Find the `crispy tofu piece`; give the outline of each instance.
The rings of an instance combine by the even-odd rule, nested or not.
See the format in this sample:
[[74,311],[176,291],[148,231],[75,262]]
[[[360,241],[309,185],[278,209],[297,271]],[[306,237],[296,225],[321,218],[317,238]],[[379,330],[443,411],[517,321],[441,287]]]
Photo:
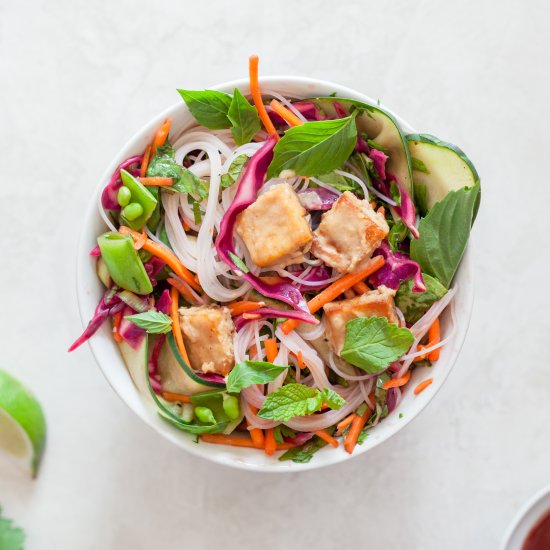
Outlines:
[[366,317],[386,317],[390,323],[399,324],[399,320],[396,310],[394,300],[395,291],[384,286],[381,286],[376,289],[354,298],[331,302],[327,303],[323,308],[326,328],[326,334],[333,351],[339,355],[344,344],[346,327],[346,323],[355,318]]
[[320,224],[314,233],[314,238],[311,250],[312,254],[340,272],[357,272],[364,268],[367,262],[389,232],[389,228],[384,216],[375,212],[367,200],[360,200],[352,192],[344,192],[334,204],[330,210],[323,214]]
[[234,325],[228,308],[215,305],[198,307],[180,308],[180,326],[184,342],[192,368],[206,373],[213,372],[224,376],[228,374],[234,365],[234,352],[233,347]]
[[261,267],[280,265],[284,266],[303,261],[305,252],[309,249],[313,236],[311,229],[306,219],[306,213],[293,189],[287,183],[273,186],[240,214],[237,219],[236,230],[247,248],[254,263]]

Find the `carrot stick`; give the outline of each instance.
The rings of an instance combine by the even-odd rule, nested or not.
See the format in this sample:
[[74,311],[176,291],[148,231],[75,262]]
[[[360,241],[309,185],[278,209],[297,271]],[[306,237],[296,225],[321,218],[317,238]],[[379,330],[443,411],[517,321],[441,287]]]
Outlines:
[[[384,260],[382,256],[374,256],[368,263],[367,267],[358,273],[352,273],[346,274],[323,290],[308,302],[309,312],[314,313],[327,303],[333,300],[346,290],[350,288],[355,284],[369,276],[384,265]],[[293,319],[287,319],[281,326],[284,333],[288,334],[301,322]]]
[[277,444],[274,435],[274,428],[270,428],[265,431],[265,445],[264,450],[265,454],[269,456],[273,455],[277,448]]
[[[441,340],[440,327],[440,322],[438,317],[430,327],[428,333],[428,341],[429,339],[428,347],[438,344]],[[433,362],[439,359],[440,352],[440,348],[438,348],[428,353],[428,359]]]
[[257,314],[252,312],[246,312],[242,314],[243,319],[250,320],[257,320],[262,318],[261,314]]
[[192,304],[196,302],[196,298],[193,296],[188,288],[178,280],[174,278],[167,278],[167,281],[171,286],[176,288],[180,294],[182,294],[186,300]]
[[164,145],[169,133],[172,122],[171,118],[167,118],[157,132],[153,140],[152,147],[152,153],[155,154],[157,147]]
[[[200,292],[202,287],[195,281],[195,279],[193,275],[169,249],[149,239],[147,239],[143,246],[143,249],[166,262],[176,275],[187,282],[191,287]],[[121,226],[118,231],[122,234],[129,234],[136,240],[140,238],[140,234],[137,232],[125,226]]]
[[119,331],[120,325],[122,318],[122,311],[120,311],[115,314],[113,321],[113,336],[116,342],[121,343],[123,340],[122,336],[121,336]]
[[184,345],[182,333],[180,327],[178,310],[178,306],[179,294],[177,289],[173,285],[170,290],[171,303],[170,312],[170,316],[172,320],[172,330],[176,343],[178,349],[182,357],[187,364],[191,365]]
[[277,344],[275,339],[266,339],[264,342],[264,346],[266,351],[266,355],[267,361],[273,363],[273,362],[277,356],[278,352]]
[[190,396],[185,395],[172,392],[168,392],[164,391],[162,394],[163,398],[167,401],[172,402],[192,403]]
[[140,177],[145,177],[147,172],[147,169],[149,164],[151,153],[151,145],[148,145],[144,153],[140,169]]
[[324,430],[319,430],[312,432],[316,435],[334,447],[337,448],[339,445],[338,441],[331,436]]
[[428,378],[422,382],[417,385],[414,390],[414,394],[417,395],[424,391],[428,386],[432,384],[433,380],[432,378]]
[[148,238],[146,233],[144,229],[143,229],[138,238],[135,240],[134,245],[134,249],[136,250],[140,250],[144,245]]
[[300,119],[291,111],[278,101],[274,99],[269,103],[272,110],[278,114],[291,126],[299,126],[303,124],[303,121]]
[[408,383],[411,374],[408,370],[402,377],[394,379],[391,379],[387,381],[383,384],[383,389],[387,390],[388,389],[393,388],[400,387]]
[[305,363],[303,359],[303,354],[301,350],[295,354],[298,364],[299,368],[303,371],[306,367]]
[[278,141],[280,139],[263,103],[259,85],[258,68],[259,59],[257,55],[252,55],[249,59],[249,71],[250,89],[254,103],[258,112],[260,118],[264,126],[268,133],[274,135]]
[[364,281],[361,281],[357,283],[352,287],[355,292],[360,295],[366,293],[370,291],[370,289]]
[[365,425],[367,420],[371,413],[371,411],[368,407],[362,416],[356,415],[351,424],[350,430],[349,431],[344,442],[344,447],[346,451],[351,455],[356,445],[361,431]]
[[[252,440],[257,448],[263,449],[265,444],[263,430],[258,428],[249,428],[250,435]],[[251,407],[252,411],[255,415],[257,413],[258,409],[252,406]],[[249,425],[248,420],[246,425]]]
[[[254,443],[251,438],[234,436],[221,434],[202,434],[200,437],[202,441],[214,444],[220,444],[251,448],[256,448]],[[294,447],[295,445],[288,443],[276,444],[274,451],[287,450]]]
[[244,313],[253,311],[265,306],[265,302],[259,302],[243,300],[241,301],[231,303],[226,306],[230,311],[232,316],[236,316]]
[[350,289],[348,289],[344,291],[344,295],[346,299],[351,299],[355,297],[356,296],[354,292]]
[[145,186],[173,186],[173,178],[169,177],[139,177],[138,180]]
[[350,415],[337,424],[337,429],[336,433],[337,435],[341,435],[344,430],[349,426],[357,415],[355,413],[351,413]]

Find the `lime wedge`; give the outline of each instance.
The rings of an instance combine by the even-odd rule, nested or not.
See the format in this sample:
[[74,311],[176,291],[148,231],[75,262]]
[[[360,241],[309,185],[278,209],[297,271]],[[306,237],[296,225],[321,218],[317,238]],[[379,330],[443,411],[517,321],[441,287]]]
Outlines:
[[45,445],[46,435],[46,422],[41,406],[33,395],[17,380],[5,372],[0,370],[0,450],[6,453],[32,475],[36,476]]

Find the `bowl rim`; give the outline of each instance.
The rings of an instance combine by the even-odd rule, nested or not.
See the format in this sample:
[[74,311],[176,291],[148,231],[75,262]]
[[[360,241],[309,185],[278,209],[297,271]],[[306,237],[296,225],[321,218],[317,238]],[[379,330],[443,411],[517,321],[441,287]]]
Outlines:
[[[238,460],[229,460],[223,452],[204,452],[204,446],[195,444],[188,437],[182,437],[180,431],[166,423],[167,429],[161,429],[148,414],[136,409],[128,397],[117,386],[110,372],[109,365],[104,365],[101,354],[102,343],[93,337],[87,342],[98,366],[109,384],[122,401],[143,421],[156,432],[179,447],[198,457],[207,459],[216,463],[249,471],[271,473],[306,471],[343,462],[366,453],[399,432],[423,411],[442,387],[454,366],[464,343],[472,314],[474,294],[473,268],[469,245],[463,257],[457,273],[464,273],[470,283],[461,287],[465,293],[462,303],[466,311],[462,325],[458,326],[453,338],[453,351],[447,362],[448,366],[437,378],[431,386],[431,391],[422,393],[422,402],[415,413],[401,419],[397,427],[377,439],[374,443],[357,447],[352,455],[339,453],[332,449],[323,460],[318,460],[323,454],[319,453],[308,463],[281,462],[271,458],[268,464],[254,464]],[[139,128],[117,152],[102,175],[87,209],[80,235],[77,250],[76,289],[80,317],[82,326],[86,326],[90,317],[86,305],[85,273],[89,268],[89,242],[86,241],[88,229],[99,216],[97,209],[97,202],[103,187],[132,145],[180,108],[185,108],[183,102],[177,102],[162,111]],[[322,87],[333,90],[341,97],[350,97],[379,107],[394,117],[406,134],[415,130],[400,117],[381,103],[358,91],[326,80],[295,76],[260,76],[261,87],[292,85]],[[208,90],[231,91],[237,87],[242,89],[248,86],[248,79],[238,79],[210,86]],[[124,366],[124,360],[119,356]]]

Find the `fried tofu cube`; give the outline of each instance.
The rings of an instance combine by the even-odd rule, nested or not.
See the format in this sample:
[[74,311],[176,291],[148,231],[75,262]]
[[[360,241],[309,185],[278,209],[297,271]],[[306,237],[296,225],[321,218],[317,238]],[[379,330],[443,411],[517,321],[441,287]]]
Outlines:
[[338,301],[329,302],[323,307],[327,338],[334,352],[339,355],[345,342],[346,323],[354,318],[386,317],[390,323],[399,324],[399,318],[398,318],[394,301],[395,290],[390,289],[382,285],[376,289],[356,297]]
[[364,268],[367,262],[389,232],[389,227],[383,215],[375,212],[368,201],[359,199],[352,192],[344,192],[333,205],[331,209],[323,214],[320,224],[314,233],[314,238],[311,250],[312,254],[340,272],[357,272]]
[[234,331],[234,325],[228,308],[215,305],[198,307],[180,308],[180,325],[184,343],[187,351],[192,368],[206,373],[213,372],[224,376],[228,374],[234,365],[234,351],[233,347]]
[[276,265],[284,266],[303,261],[305,252],[309,249],[313,236],[311,229],[306,218],[306,212],[300,203],[297,195],[290,185],[285,183],[273,186],[240,214],[237,219],[236,230],[249,252],[253,262],[260,267],[266,267]]

